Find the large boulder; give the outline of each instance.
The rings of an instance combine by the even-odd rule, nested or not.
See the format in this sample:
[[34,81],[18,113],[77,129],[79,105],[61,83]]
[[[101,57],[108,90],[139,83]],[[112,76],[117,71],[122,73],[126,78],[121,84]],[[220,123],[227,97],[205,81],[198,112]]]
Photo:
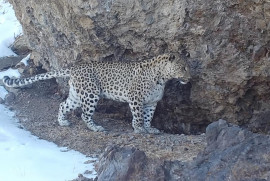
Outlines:
[[113,146],[114,147],[108,147],[105,151],[100,160],[97,166],[98,168],[97,173],[98,171],[98,181],[104,181],[108,180],[112,181],[131,180],[135,181],[140,180],[158,180],[162,180],[164,177],[163,171],[161,166],[161,162],[157,160],[153,162],[151,159],[147,158],[145,153],[135,148],[129,148]]
[[[270,27],[270,2],[265,0],[252,0],[248,1],[232,0],[183,0],[179,1],[167,0],[154,1],[150,0],[141,1],[111,0],[59,0],[55,1],[47,0],[9,0],[13,5],[17,16],[22,24],[24,32],[28,39],[28,44],[33,52],[32,57],[37,64],[42,64],[45,69],[56,69],[82,61],[114,60],[121,61],[132,61],[142,58],[151,57],[164,52],[175,52],[186,56],[192,69],[192,79],[190,84],[180,87],[173,82],[169,83],[164,99],[158,106],[154,119],[154,124],[165,131],[179,133],[183,132],[188,133],[204,131],[207,124],[222,117],[235,123],[243,125],[256,122],[261,112],[266,112],[270,110],[270,63],[269,59],[270,41],[269,33]],[[259,127],[254,131],[260,131]]]
[[207,142],[207,146],[205,150],[199,154],[195,160],[189,163],[185,163],[178,161],[166,162],[164,167],[168,176],[169,180],[195,180],[199,181],[232,180],[236,181],[245,180],[249,181],[258,180],[270,180],[270,137],[265,135],[257,134],[242,129],[237,126],[229,124],[225,120],[220,120],[213,123],[208,126],[206,132]]
[[12,47],[10,47],[12,51],[18,55],[24,55],[28,54],[30,50],[29,49],[29,45],[27,39],[29,37],[27,37],[23,35],[19,35],[21,36],[17,36],[15,40],[11,46]]

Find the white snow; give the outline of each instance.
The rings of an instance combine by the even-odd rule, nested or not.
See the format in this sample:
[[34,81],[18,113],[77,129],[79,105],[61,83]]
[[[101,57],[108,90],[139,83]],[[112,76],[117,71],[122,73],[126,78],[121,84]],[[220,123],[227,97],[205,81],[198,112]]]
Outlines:
[[22,34],[22,28],[20,24],[16,18],[15,14],[12,7],[9,3],[4,0],[0,0],[0,57],[7,56],[16,55],[15,53],[11,51],[8,47],[14,42],[16,36]]
[[[95,158],[88,157],[76,151],[61,147],[59,147],[53,143],[40,139],[29,132],[21,128],[18,120],[14,117],[14,113],[4,106],[0,104],[0,181],[62,181],[71,180],[77,178],[78,174],[82,174],[86,177],[91,178],[96,178],[96,173],[94,169],[93,163],[85,162],[89,160],[94,160]],[[17,55],[8,48],[14,42],[14,37],[22,32],[21,26],[17,20],[11,5],[6,0],[0,0],[0,57],[13,55]],[[0,80],[6,75],[10,77],[20,77],[20,73],[15,69],[8,69],[0,73]],[[0,96],[3,100],[7,92],[3,86],[0,86]],[[30,53],[26,58],[20,61],[26,65],[30,55]],[[92,171],[92,174],[83,174],[87,170]]]
[[[77,178],[78,174],[83,173],[87,170],[93,170],[93,164],[85,164],[86,161],[93,160],[93,158],[89,158],[78,152],[72,150],[68,151],[64,148],[60,148],[56,145],[50,142],[38,138],[32,135],[26,130],[18,128],[19,125],[14,117],[14,113],[10,111],[2,105],[0,105],[0,110],[1,114],[0,121],[0,180],[7,181],[28,181],[32,180],[39,181],[58,181],[71,180]],[[95,178],[94,174],[88,176],[88,178]]]
[[8,93],[4,87],[2,86],[0,86],[0,98],[2,98],[4,100],[5,97]]
[[8,69],[4,71],[0,72],[0,79],[3,79],[4,76],[14,77],[15,78],[19,78],[20,76],[20,74],[18,70],[16,69],[8,68],[10,69]]

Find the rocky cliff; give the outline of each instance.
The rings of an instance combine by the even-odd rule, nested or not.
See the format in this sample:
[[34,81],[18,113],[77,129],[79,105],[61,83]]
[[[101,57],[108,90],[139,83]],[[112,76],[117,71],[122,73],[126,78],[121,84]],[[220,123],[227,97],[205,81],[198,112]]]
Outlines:
[[9,0],[13,5],[17,16],[23,26],[24,33],[27,37],[29,46],[32,51],[32,57],[37,64],[42,64],[45,69],[55,69],[82,61],[97,61],[101,60],[122,61],[132,61],[143,58],[151,57],[164,52],[174,52],[187,58],[192,70],[192,80],[189,85],[178,87],[173,81],[168,84],[163,101],[159,103],[154,119],[154,124],[158,127],[173,133],[186,133],[202,131],[209,122],[222,118],[241,125],[248,125],[255,131],[262,131],[267,132],[269,127],[270,101],[270,61],[269,57],[270,45],[270,4],[269,0],[229,0],[225,1],[219,0],[146,0],[142,1],[130,0],[59,0],[55,1],[49,0]]

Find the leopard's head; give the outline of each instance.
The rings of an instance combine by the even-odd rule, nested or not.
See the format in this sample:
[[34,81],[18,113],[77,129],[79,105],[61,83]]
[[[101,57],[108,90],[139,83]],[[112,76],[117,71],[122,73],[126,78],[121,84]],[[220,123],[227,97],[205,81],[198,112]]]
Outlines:
[[169,78],[174,78],[179,79],[179,80],[181,84],[185,84],[189,82],[190,78],[191,78],[189,65],[187,64],[186,60],[176,58],[176,56],[172,54],[171,54],[166,55],[170,57],[168,57],[169,60],[166,66],[165,66],[167,74],[168,74]]

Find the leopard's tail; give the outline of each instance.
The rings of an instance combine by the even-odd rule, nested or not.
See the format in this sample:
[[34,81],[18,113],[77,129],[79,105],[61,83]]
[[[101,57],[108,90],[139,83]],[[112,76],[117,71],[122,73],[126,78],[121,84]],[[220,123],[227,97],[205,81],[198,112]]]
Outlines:
[[70,75],[70,70],[68,69],[64,69],[57,71],[53,71],[41,74],[36,75],[32,77],[26,78],[16,78],[14,79],[7,76],[4,76],[3,79],[3,83],[8,87],[19,87],[24,86],[30,84],[31,84],[40,80],[45,80],[58,77],[69,77]]

